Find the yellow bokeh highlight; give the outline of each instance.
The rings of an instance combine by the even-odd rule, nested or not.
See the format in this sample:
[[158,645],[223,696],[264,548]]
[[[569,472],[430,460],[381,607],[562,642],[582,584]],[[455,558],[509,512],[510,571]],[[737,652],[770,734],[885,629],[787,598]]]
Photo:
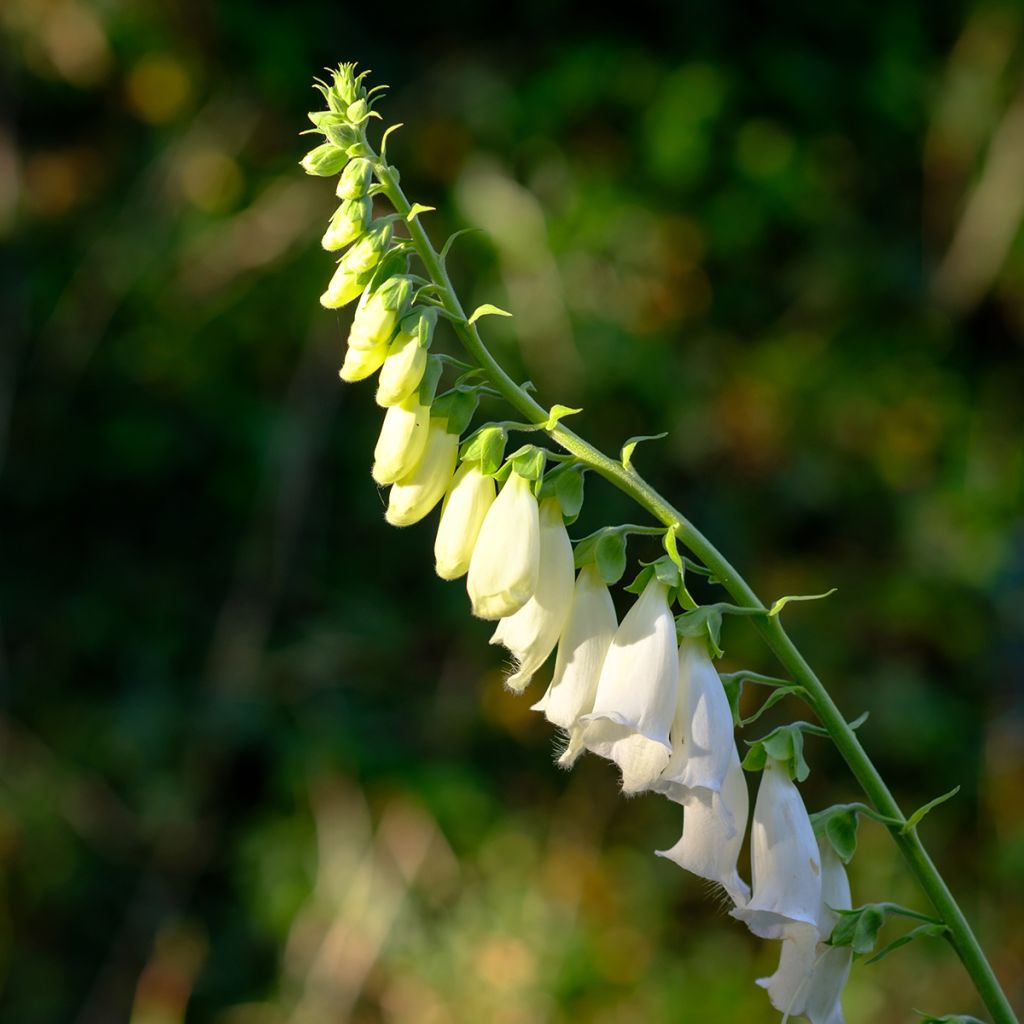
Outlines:
[[185,110],[193,97],[193,87],[190,77],[181,62],[171,55],[163,54],[150,54],[139,60],[131,69],[126,80],[126,92],[129,103],[135,113],[143,120],[151,124],[161,124],[169,122]]

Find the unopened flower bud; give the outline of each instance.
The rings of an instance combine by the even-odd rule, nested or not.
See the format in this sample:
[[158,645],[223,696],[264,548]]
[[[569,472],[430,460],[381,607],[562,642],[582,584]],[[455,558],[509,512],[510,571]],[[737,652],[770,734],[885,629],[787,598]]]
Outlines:
[[304,156],[300,163],[307,174],[318,176],[331,176],[340,172],[345,165],[347,158],[346,153],[330,142],[327,142],[316,147]]
[[513,470],[485,516],[469,565],[467,587],[474,614],[480,618],[493,620],[511,615],[524,606],[536,589],[539,571],[540,528],[538,503],[533,493],[531,482]]
[[340,308],[358,297],[364,290],[376,266],[390,242],[392,229],[389,221],[372,229],[347,251],[340,261],[328,287],[320,298],[321,304],[327,308]]
[[354,382],[362,380],[370,376],[379,369],[386,359],[388,350],[387,345],[369,349],[347,348],[343,364],[339,372],[341,379],[347,382]]
[[372,180],[373,172],[372,161],[366,158],[361,157],[350,160],[340,175],[336,193],[339,199],[354,199],[363,197],[367,194]]
[[418,396],[414,394],[403,403],[388,408],[375,449],[372,475],[375,482],[381,485],[391,484],[410,473],[419,461],[426,445],[430,416],[430,408],[419,403]]
[[402,328],[392,342],[381,371],[376,398],[378,404],[385,407],[399,403],[419,387],[427,364],[427,351],[429,344],[429,328],[425,332],[422,326],[423,318],[429,318],[431,325],[435,316],[434,309],[422,310],[419,317],[406,318]]
[[361,75],[357,76],[355,72],[356,63],[342,63],[333,73],[333,84],[334,90],[345,108],[357,99],[365,95],[365,90],[361,84],[361,79],[365,76],[365,72]]
[[369,112],[369,107],[366,98],[360,98],[351,103],[346,110],[346,115],[349,121],[354,125],[358,125],[365,121]]
[[423,453],[412,470],[393,485],[390,491],[386,519],[393,526],[407,526],[419,521],[427,515],[441,499],[450,485],[457,461],[459,440],[457,435],[447,432],[447,419],[435,417],[430,419]]
[[344,201],[335,212],[322,239],[323,248],[330,251],[339,250],[358,238],[365,230],[370,220],[372,204],[368,198]]
[[496,489],[494,479],[482,473],[478,463],[463,463],[455,474],[444,500],[434,548],[436,573],[441,579],[452,580],[459,578],[468,571],[472,554],[484,519],[495,499]]
[[349,347],[372,348],[389,344],[397,323],[405,314],[411,301],[412,289],[412,279],[404,275],[397,275],[386,280],[373,290],[364,293],[356,310],[348,339]]

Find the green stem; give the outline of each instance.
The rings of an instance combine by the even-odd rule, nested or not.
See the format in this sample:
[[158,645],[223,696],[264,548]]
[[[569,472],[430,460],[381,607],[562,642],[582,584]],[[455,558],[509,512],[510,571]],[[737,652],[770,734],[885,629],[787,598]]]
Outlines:
[[[895,823],[887,826],[902,854],[951,935],[952,944],[996,1024],[1020,1024],[966,918],[914,829],[905,834],[900,829],[907,819],[854,732],[824,686],[784,630],[778,616],[754,616],[754,624],[779,661],[807,694],[807,698],[858,782],[878,810]],[[767,610],[746,581],[718,550],[686,517],[637,474],[559,423],[546,432],[560,446],[632,498],[665,526],[673,528],[680,541],[709,568],[740,607]],[[475,324],[470,324],[445,268],[417,216],[407,222],[414,246],[431,279],[438,285],[438,295],[462,344],[486,371],[497,391],[531,423],[547,422],[549,411],[513,381],[484,345]],[[411,206],[391,167],[378,159],[375,169],[383,190],[400,215],[407,219]]]

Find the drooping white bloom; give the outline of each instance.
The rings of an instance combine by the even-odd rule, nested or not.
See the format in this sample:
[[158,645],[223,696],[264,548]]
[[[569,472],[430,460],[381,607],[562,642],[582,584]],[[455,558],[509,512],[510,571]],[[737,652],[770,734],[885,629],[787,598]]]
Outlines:
[[593,711],[585,717],[586,725],[582,737],[584,747],[615,762],[621,771],[623,792],[634,793],[650,788],[667,765],[671,751],[669,735],[677,698],[679,668],[675,637],[675,624],[667,598],[668,587],[653,575],[641,595],[619,625],[602,666]]
[[531,482],[513,471],[485,516],[472,555],[468,571],[467,588],[475,615],[483,619],[494,620],[512,615],[525,605],[536,589],[539,572],[540,531],[538,503],[533,493]]
[[468,570],[471,558],[483,521],[495,498],[496,490],[494,478],[483,474],[478,463],[466,462],[455,473],[444,500],[434,548],[436,573],[443,579],[454,580],[465,574]]
[[427,363],[427,351],[420,343],[420,339],[401,330],[386,351],[376,393],[376,404],[386,407],[397,404],[405,399],[420,386]]
[[768,756],[762,775],[754,811],[751,836],[753,897],[746,906],[732,911],[732,915],[745,922],[752,932],[762,938],[781,938],[789,926],[796,924],[817,926],[821,897],[821,868],[819,851],[804,803],[784,764]]
[[370,376],[380,368],[385,363],[388,350],[387,346],[381,346],[377,348],[364,350],[350,347],[346,349],[344,360],[338,375],[346,382],[354,382],[362,380]]
[[447,431],[447,420],[439,417],[430,418],[423,454],[410,472],[399,479],[391,488],[386,516],[387,522],[395,526],[411,525],[426,516],[442,498],[452,479],[458,456],[458,436]]
[[672,733],[673,752],[665,771],[654,787],[679,803],[685,803],[687,794],[696,789],[716,792],[721,790],[735,750],[732,713],[723,686],[711,660],[705,641],[699,638],[685,638],[679,646],[679,691]]
[[403,402],[387,409],[374,453],[373,478],[380,486],[392,483],[409,474],[417,464],[426,446],[430,415],[430,408],[420,404],[416,394]]
[[365,290],[356,308],[348,339],[348,345],[352,348],[370,349],[389,345],[398,320],[406,313],[411,296],[412,282],[408,276],[398,275],[389,278],[372,290]]
[[501,643],[509,650],[516,662],[516,670],[506,679],[506,685],[515,692],[522,692],[555,648],[571,609],[574,583],[573,549],[565,527],[560,505],[557,499],[549,498],[540,504],[539,572],[535,591],[521,609],[499,621],[490,643]]
[[367,228],[371,214],[371,204],[369,198],[347,200],[340,205],[332,217],[322,239],[322,247],[329,251],[339,250],[357,239]]
[[789,928],[781,944],[779,968],[771,977],[759,979],[757,984],[766,989],[774,1008],[791,1015],[805,1014],[813,1024],[843,1024],[840,996],[848,978],[852,961],[852,950],[850,946],[832,947],[826,944],[839,916],[833,911],[851,908],[851,893],[845,868],[827,840],[819,840],[822,867],[821,900],[816,926],[798,924]]
[[617,617],[610,593],[594,563],[581,568],[576,581],[568,620],[559,641],[553,676],[547,691],[532,709],[542,711],[549,722],[565,730],[568,737],[566,749],[559,759],[559,765],[570,767],[582,749],[582,735],[585,724],[579,720],[593,709],[601,668],[617,628]]
[[686,870],[722,886],[737,906],[744,906],[750,898],[750,888],[738,873],[738,858],[743,843],[749,811],[749,796],[745,777],[734,741],[731,741],[728,770],[720,791],[698,788],[689,791],[681,802],[685,806],[683,832],[679,841],[668,851],[656,851],[658,855],[672,860]]

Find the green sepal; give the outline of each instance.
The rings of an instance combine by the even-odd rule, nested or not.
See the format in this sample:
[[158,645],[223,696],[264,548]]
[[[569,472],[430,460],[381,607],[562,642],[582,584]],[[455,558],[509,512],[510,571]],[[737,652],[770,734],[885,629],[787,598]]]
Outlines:
[[402,332],[415,339],[418,345],[426,350],[430,349],[437,318],[437,308],[430,306],[419,306],[413,305],[400,322],[399,328]]
[[439,356],[431,355],[428,359],[418,390],[418,400],[421,405],[429,407],[433,405],[437,387],[445,365]]
[[471,388],[454,388],[437,398],[433,404],[432,415],[443,416],[447,418],[447,432],[460,436],[468,426],[477,408],[479,400],[478,390]]
[[719,604],[693,607],[675,619],[677,639],[692,638],[701,638],[706,641],[711,657],[720,658],[724,652],[720,644],[722,621],[722,610]]
[[655,435],[640,435],[629,438],[623,445],[620,454],[623,467],[628,471],[632,471],[632,457],[638,444],[645,441],[656,440],[662,439],[668,436],[667,432],[663,432]]
[[777,727],[759,740],[747,741],[750,748],[741,765],[746,771],[759,771],[763,770],[769,757],[785,766],[790,778],[798,782],[804,782],[811,772],[803,754],[803,737],[805,732],[828,735],[823,729],[805,722],[798,722]]
[[579,569],[589,564],[595,564],[602,579],[609,586],[617,583],[625,572],[626,564],[626,534],[618,527],[606,527],[579,542],[574,549],[574,566]]
[[506,464],[520,476],[528,480],[537,482],[542,480],[546,461],[546,450],[533,445],[525,445],[510,456]]
[[891,942],[866,962],[871,963],[876,962],[894,950],[918,937],[940,937],[949,932],[944,923],[939,920],[890,902],[864,904],[859,907],[847,910],[832,908],[839,918],[827,942],[832,947],[850,947],[855,955],[865,955],[874,951],[882,927],[893,917],[901,917],[924,922],[924,926],[918,926]]
[[984,1022],[974,1016],[959,1014],[952,1014],[939,1017],[931,1015],[921,1011],[915,1011],[921,1018],[921,1024],[984,1024]]
[[856,851],[858,825],[860,809],[855,805],[846,804],[833,806],[810,815],[811,823],[816,835],[823,837],[827,840],[838,857],[845,863],[849,863]]
[[347,151],[350,146],[357,144],[361,141],[358,130],[346,123],[326,124],[323,130],[329,142],[340,149],[347,161],[348,155]]
[[585,467],[575,465],[560,471],[554,475],[554,492],[559,502],[565,523],[570,525],[576,521],[582,508],[584,497],[584,479]]
[[507,440],[507,433],[502,427],[490,425],[477,430],[463,445],[460,455],[462,461],[479,463],[481,472],[487,475],[494,475],[501,467]]
[[[697,603],[690,594],[685,584],[686,564],[678,549],[677,536],[679,524],[675,524],[666,530],[663,536],[663,545],[668,556],[678,568],[680,579],[677,589],[677,600],[684,609],[691,610],[698,608]],[[723,653],[719,650],[716,657]]]
[[669,597],[671,601],[672,592],[680,585],[681,575],[679,568],[667,555],[646,565],[635,578],[624,590],[638,595],[643,592],[652,577],[655,577],[669,588]]

